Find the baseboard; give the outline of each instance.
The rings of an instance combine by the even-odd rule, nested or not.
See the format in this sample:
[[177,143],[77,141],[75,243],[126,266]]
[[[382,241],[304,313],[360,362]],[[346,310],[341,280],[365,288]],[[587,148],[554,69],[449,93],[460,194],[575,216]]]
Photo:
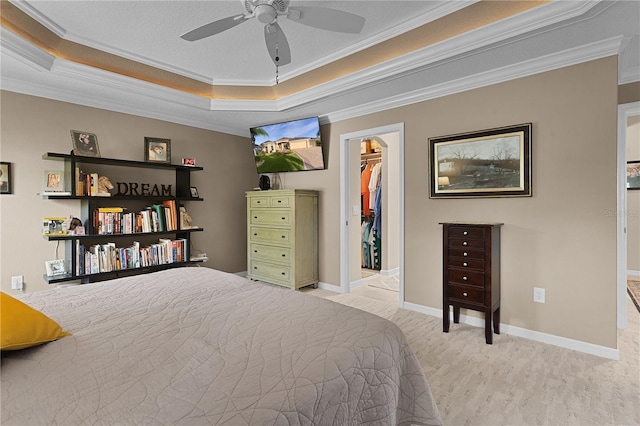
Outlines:
[[239,271],[241,272],[232,273],[234,274],[242,277],[246,277],[247,273],[247,271]]
[[[604,358],[615,360],[620,360],[619,350],[589,343],[558,336],[501,323],[500,328],[501,333],[507,334],[531,340],[597,356]],[[408,302],[404,302],[402,308],[436,317],[442,318],[443,313],[442,309],[428,307]],[[484,328],[485,322],[481,318],[460,314],[460,323],[482,328]]]
[[631,270],[627,270],[627,276],[629,276],[640,277],[640,271]]
[[380,270],[380,273],[381,275],[390,276],[394,275],[399,274],[399,266],[398,268],[394,268],[389,270]]
[[364,284],[364,279],[359,279],[350,283],[350,289],[353,289],[360,286]]
[[344,289],[340,286],[338,286],[322,282],[318,282],[318,288],[325,290],[326,290],[341,294],[346,293],[345,289]]

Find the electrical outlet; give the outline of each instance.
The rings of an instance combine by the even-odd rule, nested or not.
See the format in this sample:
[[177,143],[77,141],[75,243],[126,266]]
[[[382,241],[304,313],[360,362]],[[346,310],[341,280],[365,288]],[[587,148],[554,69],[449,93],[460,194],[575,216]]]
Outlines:
[[533,298],[534,302],[541,303],[545,304],[545,289],[543,288],[534,287],[533,292]]
[[12,276],[11,279],[11,288],[14,290],[22,290],[23,288],[23,276]]

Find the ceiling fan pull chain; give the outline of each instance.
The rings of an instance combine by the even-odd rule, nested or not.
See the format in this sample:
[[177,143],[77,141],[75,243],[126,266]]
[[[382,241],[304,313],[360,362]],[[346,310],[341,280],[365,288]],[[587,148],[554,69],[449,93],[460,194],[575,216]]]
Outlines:
[[[279,61],[278,44],[278,40],[277,36],[278,26],[275,26],[276,30],[276,36],[275,53],[276,53],[275,57],[276,71],[276,75],[275,80],[277,86],[279,83]],[[277,15],[275,21],[277,24]]]

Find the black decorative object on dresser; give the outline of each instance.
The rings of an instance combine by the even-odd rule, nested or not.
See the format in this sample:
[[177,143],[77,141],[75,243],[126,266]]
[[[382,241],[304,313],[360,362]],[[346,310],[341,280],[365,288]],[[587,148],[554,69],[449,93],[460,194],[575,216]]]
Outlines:
[[499,335],[500,313],[500,232],[502,223],[471,223],[443,222],[443,258],[443,331],[448,333],[450,322],[449,306],[453,306],[453,317],[454,323],[459,323],[460,307],[485,313],[485,336],[487,344],[492,344],[494,332]]
[[[85,225],[81,234],[71,228],[58,235],[42,235],[49,241],[65,241],[66,274],[43,277],[50,284],[76,280],[86,283],[187,265],[201,261],[190,256],[191,233],[203,231],[201,227],[183,224],[182,204],[188,201],[204,201],[199,197],[194,197],[191,191],[191,172],[202,171],[202,167],[179,165],[160,162],[145,162],[97,157],[89,157],[47,152],[42,159],[63,161],[65,189],[59,193],[42,193],[49,199],[79,200],[81,204],[81,222]],[[117,188],[107,178],[96,173],[85,173],[80,169],[93,168],[93,165],[102,166],[117,174],[117,167],[135,170],[144,169],[164,170],[170,173],[170,182],[164,184],[133,182],[115,182]]]

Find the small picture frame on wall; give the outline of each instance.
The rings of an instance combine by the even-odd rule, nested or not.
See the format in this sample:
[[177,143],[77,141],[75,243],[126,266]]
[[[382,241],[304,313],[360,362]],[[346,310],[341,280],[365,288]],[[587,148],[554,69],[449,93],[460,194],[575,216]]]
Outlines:
[[198,191],[196,187],[190,187],[190,194],[192,198],[199,198],[199,196]]
[[626,172],[627,180],[627,190],[640,190],[640,160],[637,161],[631,161],[627,162]]
[[73,151],[74,155],[81,156],[96,157],[100,157],[100,153],[97,138],[95,134],[87,132],[75,130],[71,130],[72,141],[73,145]]
[[149,162],[164,163],[170,164],[171,160],[171,143],[170,139],[157,138],[153,137],[144,137],[145,145],[145,161]]
[[46,170],[44,173],[43,192],[63,192],[65,187],[64,184],[64,172],[62,171]]
[[0,194],[11,194],[12,192],[11,167],[11,163],[7,162],[0,162]]

